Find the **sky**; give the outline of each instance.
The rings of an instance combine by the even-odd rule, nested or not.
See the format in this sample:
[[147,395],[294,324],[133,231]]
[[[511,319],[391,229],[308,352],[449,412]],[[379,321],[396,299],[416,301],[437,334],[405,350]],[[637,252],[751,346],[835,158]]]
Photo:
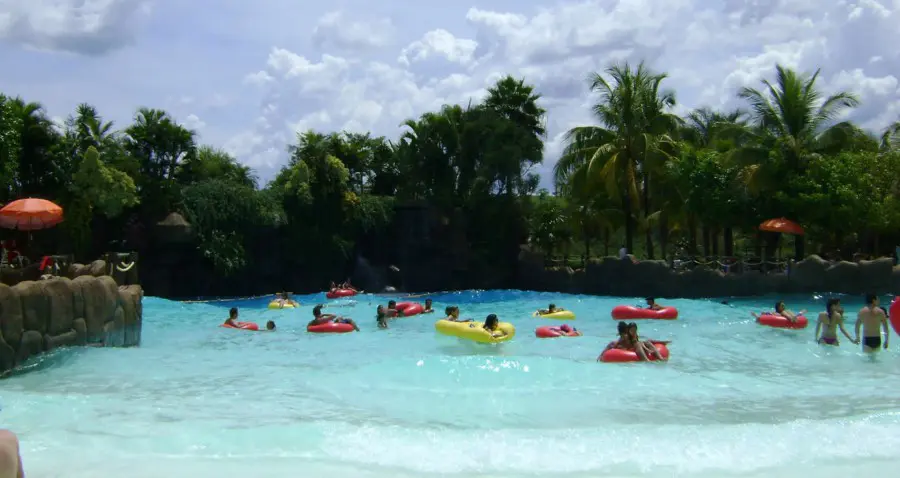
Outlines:
[[545,187],[562,145],[562,135],[570,127],[594,123],[586,77],[617,62],[646,62],[653,70],[669,74],[663,86],[676,91],[679,114],[698,107],[731,108],[742,106],[735,93],[743,86],[759,87],[779,63],[809,73],[821,68],[820,85],[826,92],[849,90],[859,94],[863,103],[849,118],[876,133],[900,118],[900,0],[599,0],[593,1],[475,0],[471,3],[430,0],[337,0],[322,2],[299,0],[0,0],[0,93],[42,103],[50,116],[62,120],[82,101],[95,105],[105,119],[124,129],[138,107],[162,108],[198,134],[200,142],[223,148],[254,169],[263,181],[271,179],[287,160],[286,147],[300,131],[368,131],[394,139],[402,133],[400,123],[446,104],[476,102],[498,78],[510,74],[536,86],[548,115],[544,164],[538,167]]

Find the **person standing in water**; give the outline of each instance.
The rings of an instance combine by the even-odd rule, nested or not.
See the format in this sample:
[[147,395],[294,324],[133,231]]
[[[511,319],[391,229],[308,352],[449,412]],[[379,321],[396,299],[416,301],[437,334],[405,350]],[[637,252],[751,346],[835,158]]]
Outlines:
[[12,432],[8,430],[0,429],[0,478],[25,478],[20,451],[20,446],[17,436]]
[[[879,306],[879,298],[874,294],[867,294],[865,298],[865,305],[858,313],[857,320],[855,326],[855,334],[858,342],[860,338],[860,328],[862,327],[863,334],[862,343],[864,352],[871,353],[878,351],[881,348],[888,349],[890,333],[889,332],[887,316]],[[882,345],[882,328],[884,332],[884,339]]]
[[815,332],[816,342],[820,344],[839,346],[837,331],[838,328],[849,341],[853,343],[858,344],[857,340],[851,337],[845,328],[843,315],[844,311],[839,299],[837,298],[830,298],[826,305],[826,311],[819,314],[818,321]]

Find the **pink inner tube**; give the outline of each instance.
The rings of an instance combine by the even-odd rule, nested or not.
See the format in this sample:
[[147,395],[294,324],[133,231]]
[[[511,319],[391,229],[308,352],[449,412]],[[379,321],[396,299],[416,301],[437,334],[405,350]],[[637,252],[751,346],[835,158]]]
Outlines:
[[654,310],[631,306],[621,305],[612,309],[611,315],[614,320],[643,319],[674,320],[678,318],[678,312],[676,308],[672,307],[664,307],[659,310]]
[[424,307],[421,304],[412,302],[401,302],[396,304],[396,310],[399,312],[400,316],[407,317],[415,315],[420,314],[424,311]]
[[571,330],[568,332],[563,331],[559,326],[543,326],[536,328],[535,333],[536,337],[541,338],[553,338],[566,336],[569,337],[579,336],[578,335],[577,331]]
[[258,331],[259,329],[258,324],[251,322],[237,322],[238,328],[233,326],[225,324],[220,325],[220,327],[232,329],[238,329],[245,330]]
[[798,316],[796,322],[792,322],[782,316],[770,313],[761,313],[756,321],[761,325],[775,328],[792,329],[805,329],[808,325],[808,319],[804,316]]
[[[602,353],[599,358],[600,362],[614,363],[636,362],[641,361],[636,352],[634,351],[619,349],[609,349]],[[657,350],[665,359],[669,359],[669,351],[665,343],[657,342],[653,342],[653,344]],[[652,356],[647,358],[651,361],[655,361],[659,360],[654,356]]]
[[896,296],[889,308],[889,321],[896,334],[900,335],[900,296]]
[[354,331],[354,327],[350,324],[338,322],[326,322],[328,323],[307,326],[307,332],[312,333],[348,333]]
[[326,298],[332,299],[337,298],[348,297],[356,295],[357,293],[356,291],[348,289],[336,289],[326,292]]

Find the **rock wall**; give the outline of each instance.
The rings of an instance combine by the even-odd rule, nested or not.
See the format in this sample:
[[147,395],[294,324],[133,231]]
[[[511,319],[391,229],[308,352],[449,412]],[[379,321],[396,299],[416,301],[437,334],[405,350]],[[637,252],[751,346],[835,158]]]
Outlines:
[[82,346],[86,345],[112,347],[137,346],[141,341],[142,307],[143,291],[139,285],[119,286],[111,276],[82,275],[72,280],[65,278],[21,282],[11,287],[0,283],[0,377],[31,357],[63,346]]
[[664,261],[635,261],[630,257],[623,259],[609,257],[590,261],[583,270],[574,271],[569,268],[545,268],[542,255],[522,250],[520,255],[517,282],[518,289],[630,297],[639,296],[693,298],[755,296],[776,293],[801,293],[824,292],[853,294],[876,293],[900,294],[900,266],[894,266],[892,258],[884,258],[871,261],[829,263],[815,254],[793,265],[789,272],[764,274],[759,272],[746,272],[739,274],[730,274],[699,267],[689,271],[676,272]]

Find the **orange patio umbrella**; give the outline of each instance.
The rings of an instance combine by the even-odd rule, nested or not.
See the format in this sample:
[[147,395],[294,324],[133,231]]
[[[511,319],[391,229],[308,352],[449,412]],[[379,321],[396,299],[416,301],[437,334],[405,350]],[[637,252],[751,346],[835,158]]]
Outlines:
[[63,221],[63,209],[51,201],[35,198],[26,198],[11,202],[0,210],[0,227],[8,229],[17,229],[23,231],[31,231],[44,229],[52,227]]
[[805,235],[804,229],[797,223],[782,217],[780,218],[767,220],[760,224],[759,230],[763,231],[789,234],[799,236]]

